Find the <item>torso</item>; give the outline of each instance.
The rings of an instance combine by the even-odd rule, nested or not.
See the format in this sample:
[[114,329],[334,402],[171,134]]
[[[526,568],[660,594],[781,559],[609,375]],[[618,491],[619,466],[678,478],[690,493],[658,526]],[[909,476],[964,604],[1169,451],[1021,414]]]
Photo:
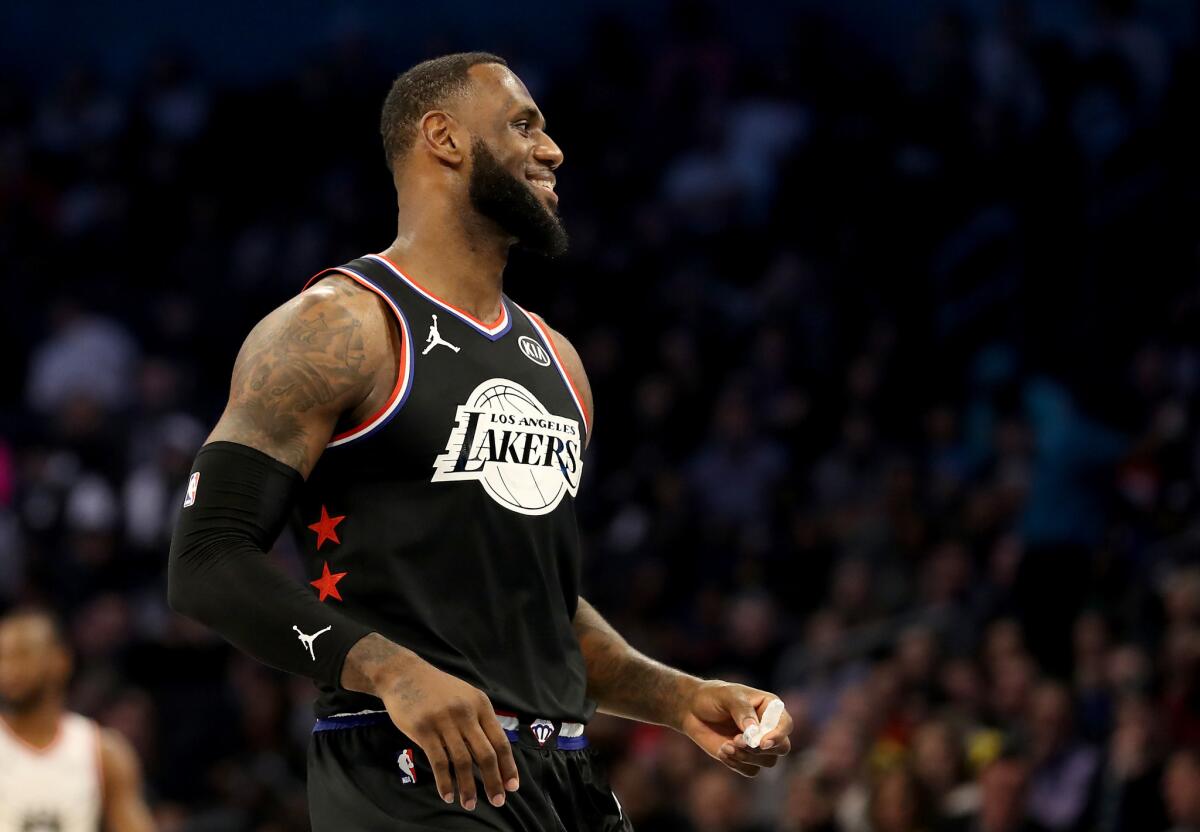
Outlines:
[[[546,326],[505,297],[499,319],[485,324],[431,296],[384,259],[370,255],[336,270],[382,298],[399,332],[398,376],[387,394],[360,424],[341,424],[305,484],[293,522],[309,576],[321,598],[488,694],[496,707],[551,718],[587,721],[595,707],[586,697],[586,671],[571,624],[578,596],[580,550],[573,503],[582,472],[586,425],[582,401],[561,364]],[[321,716],[382,708],[377,698],[324,688],[317,706]]]
[[0,832],[96,832],[100,827],[102,791],[102,777],[100,765],[99,730],[94,722],[78,714],[66,713],[61,718],[58,735],[46,747],[39,749],[23,742],[0,717]]

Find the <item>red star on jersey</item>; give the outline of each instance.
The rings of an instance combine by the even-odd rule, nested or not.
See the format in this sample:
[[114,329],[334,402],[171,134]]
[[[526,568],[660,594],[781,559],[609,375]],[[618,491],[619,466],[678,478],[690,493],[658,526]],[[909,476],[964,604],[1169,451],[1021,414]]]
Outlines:
[[335,544],[340,544],[340,540],[335,530],[336,526],[345,519],[345,515],[330,517],[325,506],[321,506],[321,517],[319,521],[307,527],[317,533],[317,551],[326,540],[331,540]]
[[324,602],[326,598],[331,596],[337,600],[343,600],[335,585],[348,573],[344,572],[331,574],[327,560],[323,565],[322,577],[309,583],[319,590],[319,601]]

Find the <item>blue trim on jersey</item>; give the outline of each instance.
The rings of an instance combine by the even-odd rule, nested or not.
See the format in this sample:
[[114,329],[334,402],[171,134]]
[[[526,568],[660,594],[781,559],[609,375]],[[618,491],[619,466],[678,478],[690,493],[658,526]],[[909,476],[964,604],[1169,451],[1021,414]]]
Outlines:
[[[329,717],[317,719],[312,730],[314,734],[320,732],[334,730],[342,730],[361,727],[368,727],[392,722],[388,713],[368,713]],[[562,750],[581,750],[587,748],[589,744],[587,736],[582,735],[575,737],[557,736],[557,749]],[[520,738],[519,730],[510,730],[505,729],[504,733],[510,742],[517,742]]]
[[390,722],[390,716],[386,713],[369,713],[330,717],[317,719],[313,729],[313,733],[332,730],[338,730],[370,726]]
[[[560,750],[581,750],[587,748],[589,744],[587,737],[583,735],[575,737],[565,737],[560,735],[556,739],[557,748]],[[513,730],[505,729],[505,733],[510,742],[516,742],[520,739],[520,734],[519,730]]]
[[404,406],[415,384],[415,357],[409,321],[400,306],[375,282],[358,270],[344,266],[329,271],[343,271],[351,274],[368,284],[387,300],[388,304],[398,316],[402,324],[401,328],[405,338],[405,372],[404,389],[397,402],[393,404],[389,413],[378,422],[372,425],[363,433],[345,438],[327,446],[332,448],[350,444],[366,438],[388,424]]
[[523,308],[518,306],[521,312],[525,316],[551,360],[551,363],[557,371],[567,389],[567,393],[575,405],[581,417],[581,424],[585,445],[590,433],[590,425],[584,407],[584,403],[579,397],[565,368],[559,359],[558,354],[550,340],[549,333],[543,330],[544,322],[540,325],[534,320],[534,316]]
[[506,319],[504,326],[496,332],[491,332],[480,322],[432,294],[406,275],[387,258],[376,254],[368,254],[366,257],[380,263],[396,276],[414,293],[437,306],[491,341],[497,341],[511,330],[513,323],[513,310],[502,293],[501,299]]

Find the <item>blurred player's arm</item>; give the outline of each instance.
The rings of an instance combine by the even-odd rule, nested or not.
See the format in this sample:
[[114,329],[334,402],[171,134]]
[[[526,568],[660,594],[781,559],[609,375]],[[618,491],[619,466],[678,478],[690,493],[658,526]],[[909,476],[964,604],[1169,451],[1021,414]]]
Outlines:
[[[669,727],[688,736],[713,757],[742,775],[754,776],[764,767],[773,766],[790,748],[791,717],[784,712],[776,728],[764,734],[758,749],[748,748],[743,733],[748,726],[756,724],[774,695],[739,684],[696,678],[654,660],[633,649],[583,597],[579,597],[573,624],[586,664],[588,693],[597,703],[601,712]],[[555,349],[585,403],[589,424],[593,422],[593,396],[579,353],[561,333],[550,329]]]
[[235,363],[228,404],[193,466],[194,500],[181,510],[172,543],[167,581],[171,607],[209,626],[245,652],[268,665],[331,685],[379,696],[397,726],[426,752],[442,799],[452,801],[456,790],[464,807],[473,809],[477,795],[472,767],[477,764],[488,798],[497,806],[519,783],[510,745],[485,694],[337,610],[276,567],[266,555],[282,529],[305,477],[313,470],[343,413],[354,419],[374,411],[394,386],[402,346],[380,298],[344,277],[329,277],[269,314],[248,336]]
[[102,800],[105,832],[153,832],[155,825],[150,811],[143,798],[141,772],[139,762],[133,749],[125,738],[111,729],[103,729],[100,736],[100,755],[103,783]]

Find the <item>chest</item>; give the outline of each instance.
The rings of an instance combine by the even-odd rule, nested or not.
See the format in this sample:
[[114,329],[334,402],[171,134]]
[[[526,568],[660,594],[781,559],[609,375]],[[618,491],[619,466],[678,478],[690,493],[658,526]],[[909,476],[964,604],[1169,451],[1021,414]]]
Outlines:
[[581,408],[547,337],[520,308],[505,299],[508,326],[493,334],[418,297],[396,297],[405,349],[389,411],[370,432],[371,438],[351,433],[332,442],[317,469],[380,482],[432,483],[439,493],[458,494],[452,483],[474,494],[480,489],[500,507],[522,515],[547,514],[576,493],[582,473],[585,430]]
[[100,780],[97,753],[91,731],[67,731],[53,747],[40,752],[26,748],[8,736],[0,736],[0,829],[29,830],[33,832],[70,832],[96,829],[100,808]]

